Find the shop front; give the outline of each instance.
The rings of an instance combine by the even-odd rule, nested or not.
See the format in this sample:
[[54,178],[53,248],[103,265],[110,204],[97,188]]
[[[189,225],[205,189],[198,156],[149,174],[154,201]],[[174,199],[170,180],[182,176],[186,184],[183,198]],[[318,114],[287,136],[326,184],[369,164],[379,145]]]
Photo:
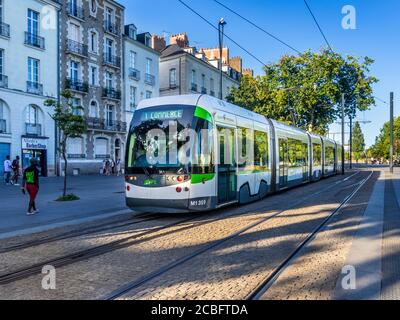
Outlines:
[[38,138],[22,137],[22,165],[23,169],[29,167],[31,158],[35,158],[38,164],[38,168],[42,177],[46,177],[48,174],[47,161],[48,139],[44,138]]

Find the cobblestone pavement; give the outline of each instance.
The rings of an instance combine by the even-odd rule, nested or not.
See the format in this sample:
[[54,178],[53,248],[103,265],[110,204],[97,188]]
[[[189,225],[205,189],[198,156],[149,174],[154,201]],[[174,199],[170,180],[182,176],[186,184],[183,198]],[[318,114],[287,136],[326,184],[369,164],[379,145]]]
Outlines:
[[380,173],[376,172],[369,181],[360,191],[356,197],[346,207],[341,210],[339,214],[335,215],[324,229],[319,232],[311,242],[307,245],[281,274],[275,282],[263,296],[262,300],[328,300],[332,299],[337,282],[344,266],[355,235],[358,229],[361,218],[367,206],[374,184],[378,178]]
[[[246,206],[229,208],[212,213],[211,217],[218,220],[208,224],[197,225],[192,228],[177,231],[178,227],[171,228],[154,234],[132,246],[63,267],[57,269],[57,289],[53,291],[46,291],[41,288],[42,275],[34,276],[3,286],[0,295],[0,299],[95,299],[100,298],[126,283],[139,278],[211,242],[225,237],[262,218],[273,215],[277,211],[287,208],[305,194],[314,194],[323,188],[344,178],[340,176],[285,192]],[[195,259],[163,276],[161,281],[150,283],[139,292],[129,294],[128,298],[194,298],[243,298],[246,291],[250,290],[267,272],[266,264],[277,261],[305,236],[309,227],[324,218],[336,205],[342,193],[339,189],[311,199],[300,209],[286,211],[283,215],[273,219],[214,250]],[[34,261],[43,261],[47,257],[57,257],[83,248],[108,242],[124,236],[124,231],[133,232],[140,228],[135,225],[135,230],[128,229],[97,235],[93,235],[60,241],[50,244],[28,249],[8,255],[6,261],[1,260],[1,268],[6,271],[18,266],[30,264]],[[350,186],[361,178],[361,174],[349,180],[346,185]],[[199,222],[211,218],[199,216]],[[237,216],[230,215],[243,213]]]

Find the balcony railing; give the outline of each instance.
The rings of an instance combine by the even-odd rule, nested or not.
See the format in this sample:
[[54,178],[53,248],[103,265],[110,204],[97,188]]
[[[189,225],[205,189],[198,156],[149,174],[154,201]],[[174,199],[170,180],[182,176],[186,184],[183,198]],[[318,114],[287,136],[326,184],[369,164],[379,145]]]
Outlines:
[[25,44],[31,46],[42,49],[45,49],[45,40],[44,38],[32,33],[26,32],[25,33]]
[[117,56],[112,55],[107,53],[104,53],[103,56],[103,63],[106,65],[112,66],[113,67],[120,68],[121,64],[121,58]]
[[6,123],[7,124],[5,119],[0,119],[0,133],[7,133],[7,127]]
[[103,97],[106,98],[118,100],[121,100],[121,91],[113,89],[114,88],[103,88]]
[[130,78],[138,81],[139,79],[140,81],[140,71],[134,68],[130,68],[129,71],[129,76]]
[[8,38],[10,37],[10,25],[6,24],[7,23],[0,22],[0,36],[2,36]]
[[87,119],[86,117],[86,125],[88,129],[105,131],[122,132],[126,132],[127,128],[127,126],[126,122],[110,120],[104,120],[104,119],[88,117]]
[[108,159],[112,157],[108,154],[104,155],[100,155],[96,154],[95,157],[97,159]]
[[25,123],[27,124],[25,124],[26,131],[26,135],[33,136],[41,136],[42,134],[42,128],[40,124]]
[[77,42],[73,40],[68,39],[67,42],[67,49],[66,47],[67,52],[87,57],[88,55],[88,46],[84,44]]
[[134,102],[130,102],[129,107],[130,107],[130,111],[135,111],[137,107],[137,104]]
[[8,76],[0,74],[0,88],[8,88]]
[[191,84],[191,90],[197,92],[197,87],[198,89],[197,84],[193,83],[191,83]]
[[86,157],[86,155],[84,154],[69,154],[66,156],[70,159],[85,159]]
[[207,89],[204,87],[201,88],[201,93],[203,94],[207,94]]
[[27,81],[27,92],[32,94],[41,95],[43,94],[43,85],[39,83],[35,82]]
[[155,76],[154,76],[150,74],[146,73],[145,78],[145,83],[150,85],[153,86],[155,85]]
[[89,86],[87,82],[83,82],[75,79],[67,78],[66,81],[66,89],[69,89],[75,91],[86,93],[88,93],[88,90]]
[[68,9],[68,13],[69,15],[79,19],[84,20],[85,18],[85,13],[83,8],[79,6],[69,6]]
[[104,21],[104,31],[112,34],[117,35],[120,33],[120,30],[118,25],[110,21]]

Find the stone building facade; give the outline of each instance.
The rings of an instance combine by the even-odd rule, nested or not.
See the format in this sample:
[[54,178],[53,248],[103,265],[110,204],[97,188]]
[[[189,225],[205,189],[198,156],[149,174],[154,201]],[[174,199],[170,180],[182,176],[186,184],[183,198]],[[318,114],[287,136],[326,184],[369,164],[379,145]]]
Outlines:
[[124,145],[127,127],[125,120],[123,101],[123,43],[124,7],[112,0],[61,0],[62,6],[60,21],[60,91],[68,89],[73,95],[73,104],[82,107],[82,110],[76,109],[86,118],[87,132],[81,137],[68,140],[67,150],[70,170],[78,174],[85,174],[98,173],[105,159],[124,159]]

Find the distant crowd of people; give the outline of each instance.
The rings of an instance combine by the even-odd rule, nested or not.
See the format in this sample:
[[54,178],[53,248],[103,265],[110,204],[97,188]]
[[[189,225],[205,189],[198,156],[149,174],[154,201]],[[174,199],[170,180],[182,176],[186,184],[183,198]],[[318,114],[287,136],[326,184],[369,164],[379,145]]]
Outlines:
[[121,165],[121,161],[122,160],[118,159],[115,161],[112,159],[104,159],[103,164],[102,170],[102,174],[107,176],[114,175],[120,176],[122,173]]

